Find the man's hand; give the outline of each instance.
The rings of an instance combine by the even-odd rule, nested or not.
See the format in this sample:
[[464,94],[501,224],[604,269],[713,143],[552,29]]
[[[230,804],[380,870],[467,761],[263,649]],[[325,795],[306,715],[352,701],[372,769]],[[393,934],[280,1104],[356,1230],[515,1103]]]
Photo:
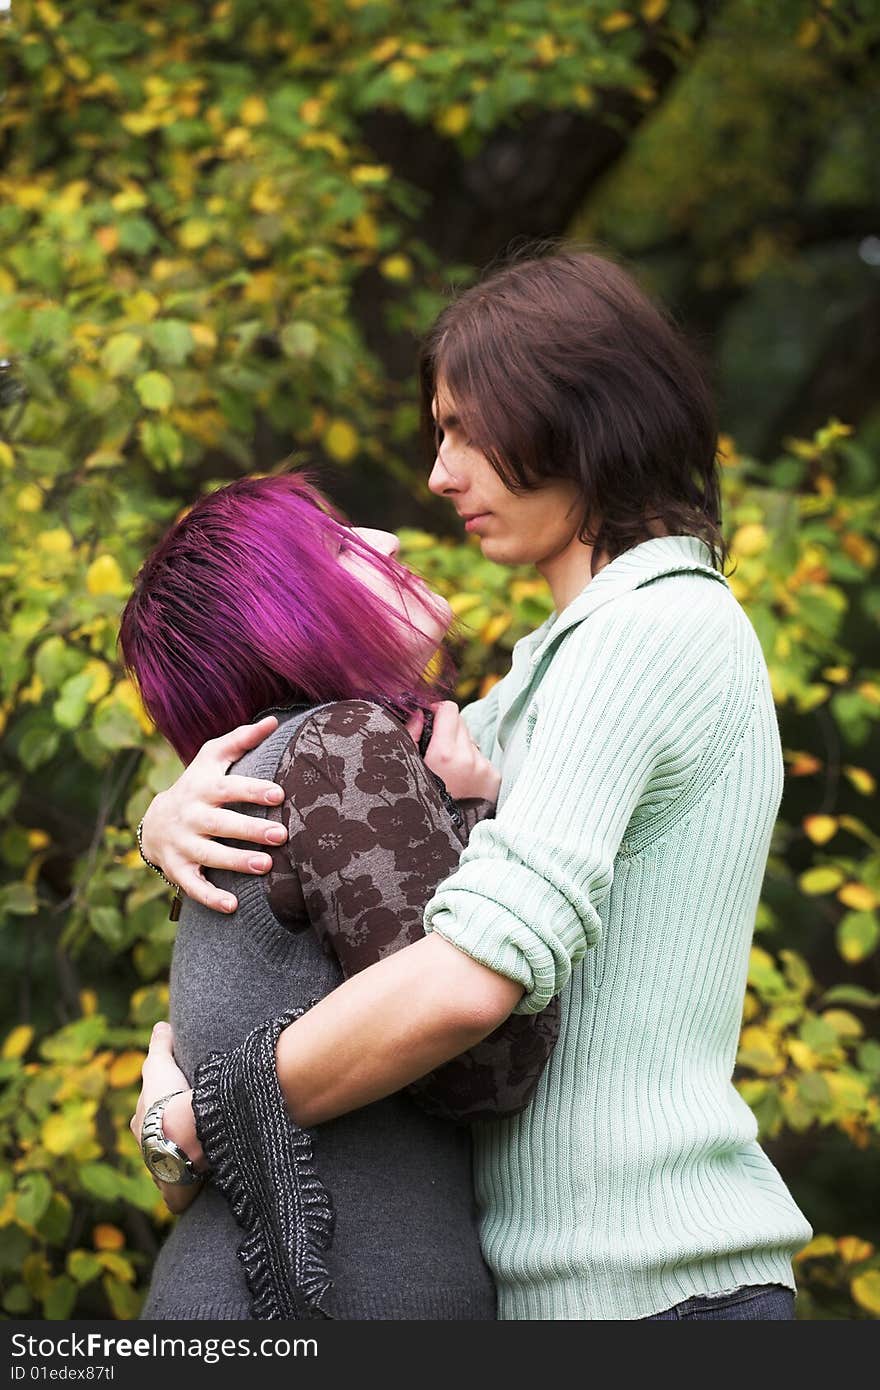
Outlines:
[[449,700],[435,705],[433,730],[424,760],[426,766],[442,779],[451,797],[459,801],[473,799],[496,803],[501,781],[501,775],[475,744],[456,704]]
[[[145,1115],[151,1104],[164,1096],[183,1091],[185,1095],[170,1102],[163,1118],[163,1129],[166,1137],[177,1143],[197,1166],[205,1161],[199,1144],[189,1140],[189,1135],[169,1126],[169,1114],[177,1099],[184,1101],[185,1105],[176,1107],[184,1114],[190,1093],[188,1079],[177,1065],[173,1056],[171,1026],[166,1022],[160,1022],[154,1026],[147,1056],[142,1069],[142,1087],[135,1113],[130,1122],[130,1129],[139,1147]],[[188,1207],[201,1188],[201,1184],[181,1185],[162,1183],[154,1177],[154,1181],[159,1189],[166,1204],[174,1214],[179,1214]]]
[[268,716],[257,723],[241,726],[225,736],[208,741],[170,789],[156,795],[144,818],[142,837],[144,855],[189,897],[212,909],[230,913],[237,909],[237,898],[214,887],[202,872],[205,866],[252,874],[266,874],[272,866],[271,855],[219,844],[218,837],[262,844],[281,845],[287,838],[287,830],[276,822],[223,809],[230,802],[277,805],[283,800],[283,790],[271,781],[226,775],[227,768],[246,752],[258,746],[279,725],[275,716]]

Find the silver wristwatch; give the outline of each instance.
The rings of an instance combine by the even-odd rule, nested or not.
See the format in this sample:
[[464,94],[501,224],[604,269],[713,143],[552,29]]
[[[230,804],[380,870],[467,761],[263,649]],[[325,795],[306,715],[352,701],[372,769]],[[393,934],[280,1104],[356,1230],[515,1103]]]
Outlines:
[[172,1097],[183,1092],[179,1091],[167,1095],[154,1102],[146,1112],[141,1132],[141,1148],[145,1164],[152,1175],[161,1182],[172,1185],[190,1185],[202,1180],[204,1175],[200,1174],[183,1150],[163,1134],[162,1119],[165,1107]]

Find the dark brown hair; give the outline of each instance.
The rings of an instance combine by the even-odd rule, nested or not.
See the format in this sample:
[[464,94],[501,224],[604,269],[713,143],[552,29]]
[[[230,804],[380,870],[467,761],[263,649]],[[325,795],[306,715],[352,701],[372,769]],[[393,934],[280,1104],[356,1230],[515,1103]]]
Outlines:
[[724,562],[714,403],[700,363],[682,334],[624,270],[606,257],[580,250],[556,250],[549,254],[518,257],[464,292],[442,312],[424,344],[420,364],[423,425],[435,449],[439,441],[431,410],[438,380],[448,386],[469,441],[483,453],[512,492],[532,491],[551,479],[567,478],[580,484],[584,507],[580,538],[611,559],[652,536],[651,521],[659,521],[670,534],[690,534],[706,541],[718,569]]

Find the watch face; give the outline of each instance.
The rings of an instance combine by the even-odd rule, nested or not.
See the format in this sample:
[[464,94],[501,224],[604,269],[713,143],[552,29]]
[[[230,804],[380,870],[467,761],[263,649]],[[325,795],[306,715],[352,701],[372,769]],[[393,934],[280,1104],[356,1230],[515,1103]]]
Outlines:
[[161,1150],[157,1150],[150,1153],[149,1158],[149,1165],[152,1172],[159,1180],[171,1183],[178,1183],[181,1175],[181,1165],[175,1157]]

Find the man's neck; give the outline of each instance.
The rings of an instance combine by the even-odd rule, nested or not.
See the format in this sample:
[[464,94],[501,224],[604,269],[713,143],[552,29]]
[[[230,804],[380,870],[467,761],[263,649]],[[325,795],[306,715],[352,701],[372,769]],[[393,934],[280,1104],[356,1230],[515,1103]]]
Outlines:
[[[595,575],[591,567],[594,553],[593,547],[580,541],[575,538],[563,551],[537,566],[539,572],[549,585],[557,614],[562,612],[582,591]],[[596,574],[607,562],[607,557],[600,553],[594,566]]]

